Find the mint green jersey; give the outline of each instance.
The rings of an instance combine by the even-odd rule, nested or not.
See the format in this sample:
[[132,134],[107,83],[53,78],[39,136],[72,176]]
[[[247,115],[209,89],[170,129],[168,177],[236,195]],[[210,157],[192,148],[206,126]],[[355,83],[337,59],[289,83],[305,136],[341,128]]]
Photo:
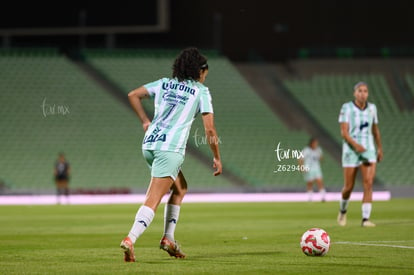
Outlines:
[[319,147],[312,149],[309,145],[302,150],[303,158],[303,163],[305,171],[303,175],[306,182],[310,182],[315,180],[317,179],[321,179],[323,178],[320,163],[320,161],[322,157],[322,149]]
[[[339,117],[339,123],[348,123],[349,127],[349,135],[359,144],[363,146],[366,150],[375,152],[375,147],[373,134],[372,129],[373,124],[378,124],[377,109],[375,104],[367,102],[366,108],[362,110],[358,107],[357,107],[353,101],[351,101],[342,105]],[[349,151],[354,149],[350,147],[348,143],[344,141],[343,144],[343,152]]]
[[175,78],[164,78],[144,85],[154,102],[155,108],[154,117],[149,127],[146,132],[143,140],[142,149],[149,150],[170,151],[180,153],[184,155],[187,142],[192,123],[198,113],[213,113],[212,100],[208,88],[199,82],[191,80],[187,80],[180,82]]
[[322,149],[319,147],[312,149],[309,145],[302,150],[303,158],[303,164],[307,169],[312,170],[316,170],[320,169],[320,161],[322,157]]

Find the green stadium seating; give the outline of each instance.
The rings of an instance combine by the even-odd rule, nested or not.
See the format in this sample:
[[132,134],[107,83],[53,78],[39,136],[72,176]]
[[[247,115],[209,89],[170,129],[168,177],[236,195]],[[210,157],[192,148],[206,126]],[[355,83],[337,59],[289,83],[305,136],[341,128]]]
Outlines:
[[[53,166],[58,153],[64,151],[72,166],[73,174],[71,181],[71,189],[84,189],[103,190],[127,188],[135,192],[144,192],[151,176],[141,154],[140,146],[143,132],[137,118],[130,108],[99,85],[74,63],[54,49],[0,50],[0,113],[1,117],[0,180],[10,186],[12,192],[32,192],[36,193],[53,192]],[[200,116],[195,120],[189,138],[188,151],[183,169],[189,183],[189,190],[194,192],[211,191],[281,191],[305,189],[301,173],[296,171],[273,173],[279,165],[292,166],[298,163],[291,151],[303,149],[309,138],[307,132],[289,129],[248,84],[230,61],[214,52],[205,52],[209,59],[210,70],[206,84],[212,93],[225,173],[233,175],[233,181],[225,177],[213,177],[211,163],[200,160],[196,155],[201,154],[207,161],[212,157],[208,146],[203,139],[204,131]],[[337,142],[341,142],[337,120],[341,104],[352,99],[352,86],[359,80],[368,81],[371,91],[370,100],[378,106],[380,124],[385,154],[384,162],[379,165],[378,176],[384,183],[392,185],[413,184],[407,168],[413,151],[412,137],[414,133],[413,112],[401,112],[393,98],[385,77],[379,73],[325,73],[316,71],[305,77],[284,79],[284,83],[291,93]],[[84,60],[120,89],[126,97],[128,92],[141,85],[171,74],[172,63],[179,50],[86,50],[82,52]],[[342,186],[342,172],[339,164],[325,151],[322,167],[327,188],[338,189]],[[275,150],[279,144],[290,153],[289,158],[278,162]],[[413,74],[407,74],[405,80],[413,92]],[[143,103],[148,112],[153,113],[153,103],[149,99]],[[55,113],[44,113],[44,107],[53,108]]]
[[[35,193],[54,192],[53,169],[58,152],[64,152],[72,167],[71,189],[100,189],[127,188],[133,191],[145,191],[150,178],[150,173],[142,157],[140,146],[143,132],[137,118],[131,110],[94,82],[73,63],[55,51],[27,50],[0,52],[0,98],[1,106],[0,110],[1,120],[0,179],[10,188],[9,192],[30,192]],[[188,156],[190,166],[184,165],[184,171],[188,171],[196,184],[190,185],[190,190],[228,190],[232,185],[228,180],[211,176],[212,168],[208,167],[195,158]]]
[[294,96],[306,109],[330,134],[335,139],[339,142],[343,142],[340,135],[338,120],[339,112],[342,104],[353,99],[352,92],[352,88],[355,83],[362,80],[368,83],[370,88],[369,100],[377,105],[379,120],[379,125],[381,133],[384,153],[384,161],[378,165],[377,175],[381,181],[388,185],[401,185],[414,184],[411,174],[408,168],[412,158],[413,146],[412,138],[414,134],[414,114],[411,112],[401,112],[391,94],[391,91],[384,76],[379,73],[351,73],[347,74],[343,73],[316,73],[305,79],[285,79],[284,84]]
[[[212,94],[216,120],[216,125],[221,141],[221,151],[225,168],[248,184],[247,188],[258,190],[282,190],[304,188],[301,173],[293,172],[273,173],[278,164],[289,165],[297,164],[297,159],[289,159],[278,163],[275,150],[279,142],[285,149],[296,150],[302,150],[310,137],[305,133],[300,131],[292,131],[285,126],[242,77],[230,61],[223,57],[214,54],[208,58],[210,70],[206,83]],[[146,56],[141,53],[135,53],[120,51],[107,52],[87,50],[83,52],[88,62],[127,93],[134,88],[159,78],[171,75],[171,69],[174,58],[178,51],[173,55],[169,52],[163,56],[159,54]],[[205,156],[211,157],[208,146],[204,144],[199,144],[196,137],[205,134],[200,118],[194,122],[189,139],[189,145],[192,149],[201,151]],[[342,185],[339,165],[335,164],[330,157],[326,156],[327,161],[323,164],[329,167],[328,171],[337,171],[329,174],[327,181],[335,185]],[[152,102],[147,102],[146,107],[152,111],[151,106]]]
[[405,74],[405,80],[408,86],[409,90],[410,91],[412,96],[414,97],[414,74],[407,74],[409,73]]

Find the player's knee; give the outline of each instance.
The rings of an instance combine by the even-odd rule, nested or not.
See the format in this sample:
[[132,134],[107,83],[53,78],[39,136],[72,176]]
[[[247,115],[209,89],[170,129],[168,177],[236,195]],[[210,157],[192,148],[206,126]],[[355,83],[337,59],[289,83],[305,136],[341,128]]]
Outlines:
[[365,189],[372,189],[373,183],[373,179],[365,179],[367,180],[363,180],[363,185]]
[[178,181],[176,182],[175,183],[172,190],[173,190],[173,194],[178,196],[180,197],[184,197],[187,192],[187,183],[184,177],[180,177]]
[[176,195],[180,197],[184,197],[185,196],[187,192],[187,188],[185,187],[180,187],[182,188],[177,188],[173,190],[174,195]]

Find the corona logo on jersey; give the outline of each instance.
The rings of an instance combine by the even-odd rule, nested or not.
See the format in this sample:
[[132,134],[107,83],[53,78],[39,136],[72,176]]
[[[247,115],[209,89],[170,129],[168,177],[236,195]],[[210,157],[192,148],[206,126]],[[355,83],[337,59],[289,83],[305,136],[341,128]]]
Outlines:
[[183,92],[189,93],[192,95],[196,94],[195,93],[195,89],[191,88],[187,86],[182,83],[178,83],[168,82],[162,84],[162,89],[167,90],[169,89],[174,90],[185,91]]

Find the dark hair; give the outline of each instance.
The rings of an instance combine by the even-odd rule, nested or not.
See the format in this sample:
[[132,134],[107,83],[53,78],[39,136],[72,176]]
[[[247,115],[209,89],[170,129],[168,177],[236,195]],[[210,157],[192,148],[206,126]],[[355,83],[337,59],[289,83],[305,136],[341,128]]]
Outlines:
[[208,69],[207,58],[202,55],[201,54],[198,49],[193,47],[189,47],[181,51],[181,52],[177,57],[174,62],[173,67],[173,77],[177,77],[180,82],[186,79],[198,80],[200,77],[200,70],[204,70]]
[[311,137],[308,143],[308,146],[311,146],[313,142],[317,140],[317,138],[315,137]]

